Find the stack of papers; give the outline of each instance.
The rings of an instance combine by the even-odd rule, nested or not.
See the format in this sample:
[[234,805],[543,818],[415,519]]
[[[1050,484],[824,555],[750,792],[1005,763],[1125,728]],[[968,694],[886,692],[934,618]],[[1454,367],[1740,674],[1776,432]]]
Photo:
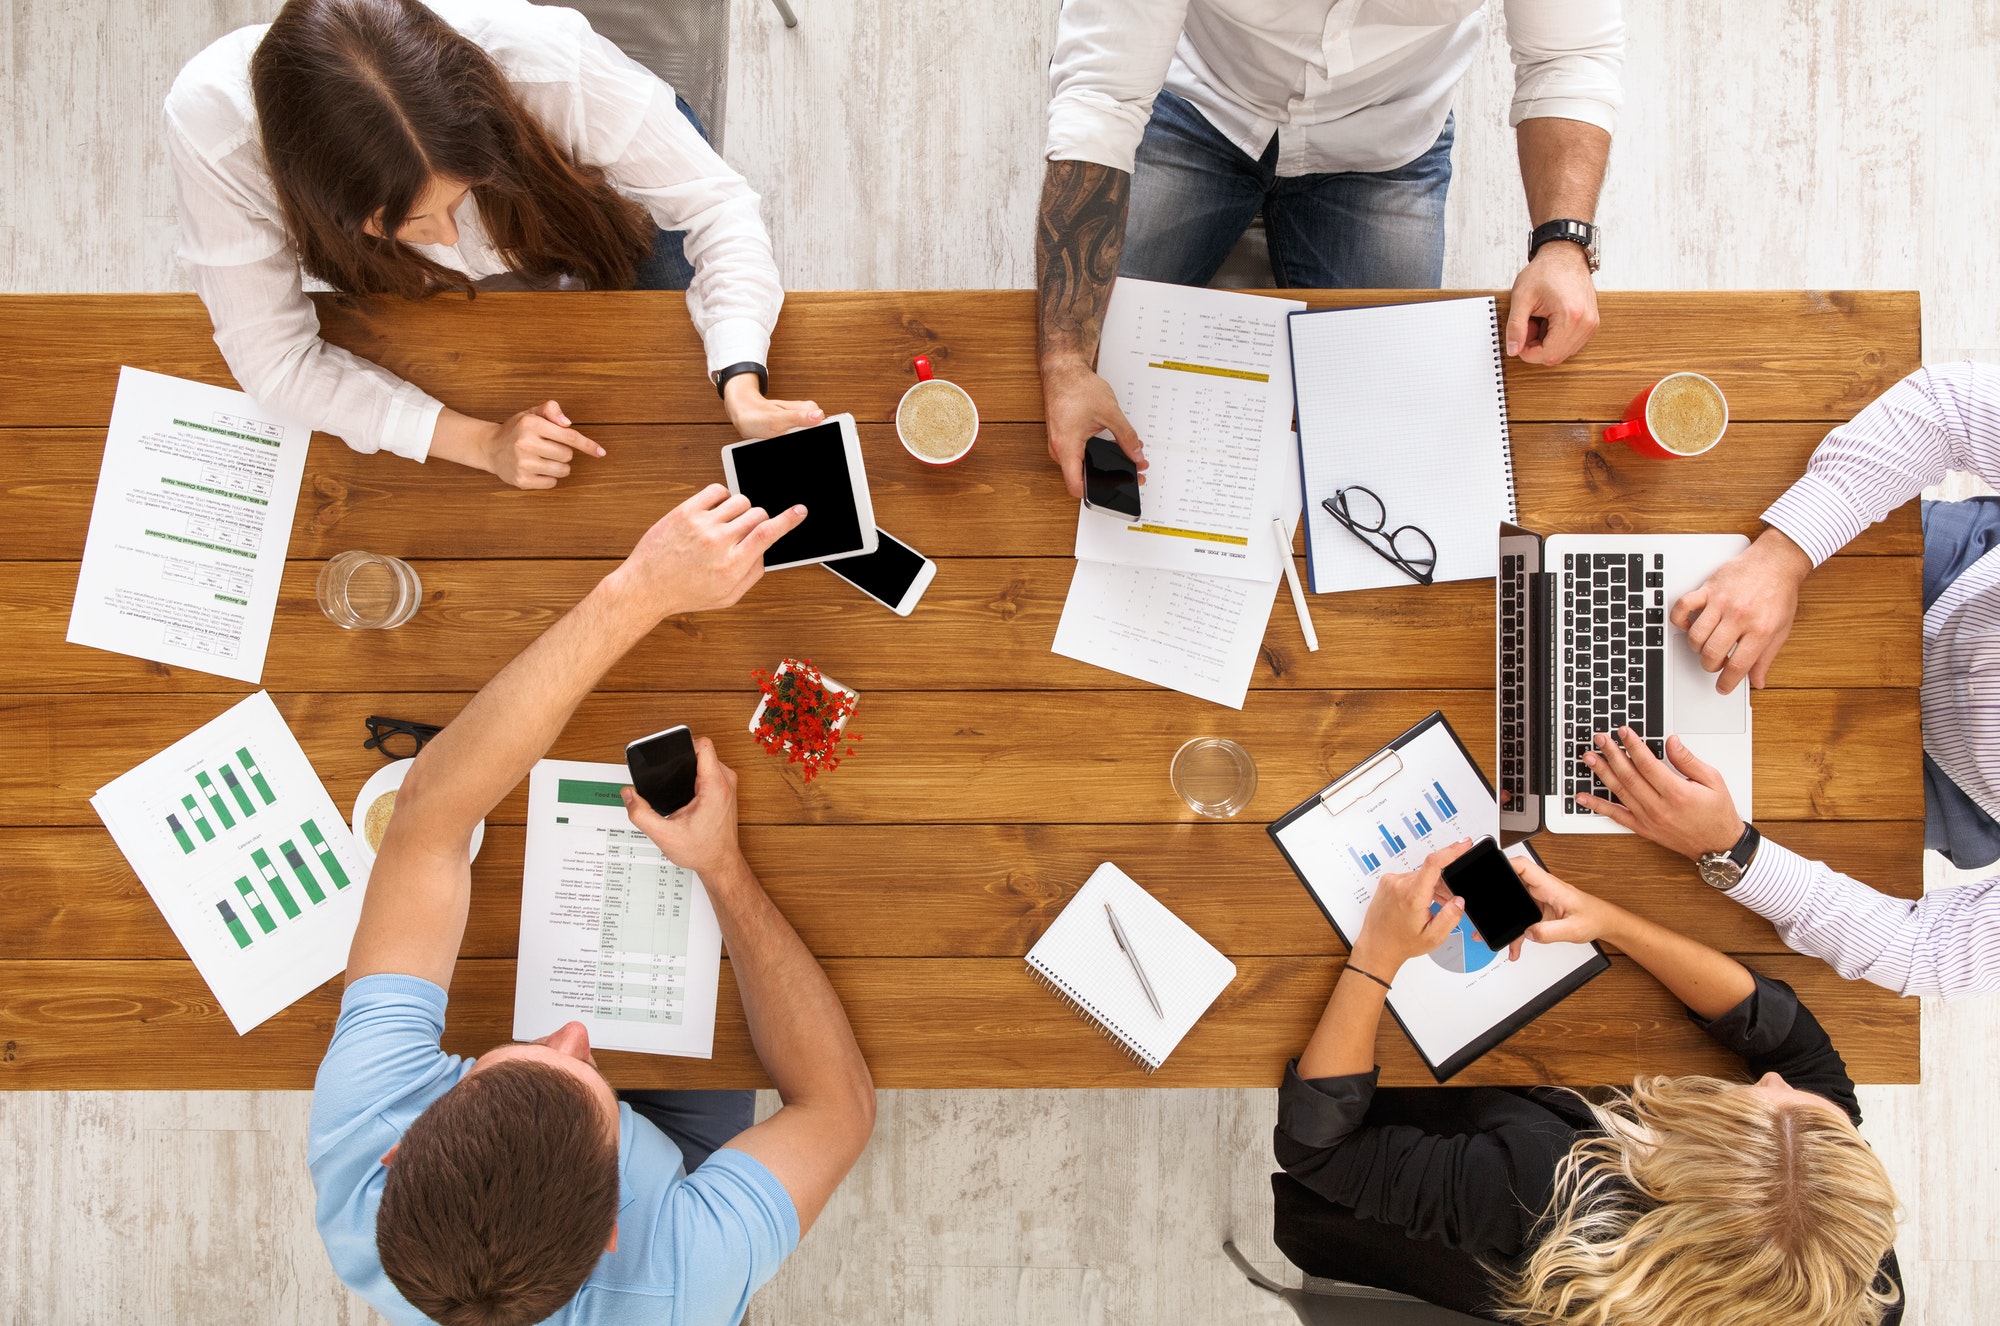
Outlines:
[[1301,510],[1297,445],[1290,428],[1293,403],[1287,317],[1301,302],[1120,278],[1114,287],[1101,338],[1098,366],[1145,445],[1148,462],[1139,522],[1081,508],[1076,543],[1077,566],[1053,647],[1055,653],[1238,709],[1242,708],[1284,568],[1271,521],[1283,520],[1287,547]]

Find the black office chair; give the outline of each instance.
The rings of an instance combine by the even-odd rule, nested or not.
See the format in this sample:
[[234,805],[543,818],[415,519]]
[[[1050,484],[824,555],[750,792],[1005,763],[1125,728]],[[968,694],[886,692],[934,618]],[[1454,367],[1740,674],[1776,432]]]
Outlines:
[[1259,1272],[1228,1238],[1222,1244],[1223,1251],[1252,1284],[1287,1302],[1304,1326],[1487,1326],[1482,1320],[1397,1293],[1308,1275],[1302,1288],[1287,1288]]

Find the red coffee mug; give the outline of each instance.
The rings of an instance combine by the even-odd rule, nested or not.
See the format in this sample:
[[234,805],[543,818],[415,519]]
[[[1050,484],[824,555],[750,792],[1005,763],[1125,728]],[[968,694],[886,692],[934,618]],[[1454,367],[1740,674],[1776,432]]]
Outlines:
[[[1711,380],[1700,374],[1685,372],[1668,375],[1639,393],[1628,406],[1622,422],[1605,427],[1603,437],[1606,442],[1625,441],[1636,453],[1654,457],[1675,459],[1701,455],[1718,444],[1727,429],[1728,411],[1726,397]],[[1714,436],[1696,451],[1678,451],[1667,447],[1658,440],[1650,419],[1650,407],[1655,394],[1661,387],[1679,378],[1693,378],[1707,385],[1723,404],[1723,423]]]

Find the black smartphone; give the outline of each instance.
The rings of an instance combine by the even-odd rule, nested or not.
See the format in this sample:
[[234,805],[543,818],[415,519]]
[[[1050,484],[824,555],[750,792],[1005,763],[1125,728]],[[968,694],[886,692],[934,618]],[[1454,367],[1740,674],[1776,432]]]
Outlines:
[[1488,836],[1474,844],[1468,851],[1442,868],[1442,880],[1452,893],[1465,901],[1466,913],[1486,945],[1498,953],[1542,919],[1540,909],[1519,878],[1509,858],[1494,839]]
[[1085,506],[1138,521],[1141,517],[1140,487],[1137,466],[1107,433],[1088,439],[1084,456]]
[[696,792],[697,757],[690,728],[680,725],[629,743],[626,749],[626,759],[634,789],[660,816],[670,815],[693,800]]

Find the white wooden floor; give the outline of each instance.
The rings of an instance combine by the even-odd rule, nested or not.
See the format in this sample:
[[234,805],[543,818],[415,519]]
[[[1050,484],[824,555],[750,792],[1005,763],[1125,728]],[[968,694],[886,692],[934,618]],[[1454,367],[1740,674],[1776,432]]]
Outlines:
[[[1927,359],[2000,357],[2000,179],[1991,135],[2000,120],[2000,0],[1802,0],[1782,7],[1693,0],[1673,6],[1632,5],[1627,102],[1603,209],[1607,287],[1916,287],[1924,297]],[[1273,1274],[1283,1269],[1267,1233],[1271,1091],[1049,1092],[885,1092],[875,1144],[805,1244],[752,1306],[753,1323],[1194,1323],[1288,1321],[1290,1314],[1228,1272],[1216,1247],[1228,1233]],[[728,154],[764,194],[782,271],[792,288],[1017,287],[1032,283],[1032,221],[1055,0],[998,0],[942,8],[906,0],[794,0],[802,27],[784,31],[766,0],[736,0]],[[375,1318],[333,1280],[314,1234],[303,1150],[307,1101],[302,1093],[0,1093],[0,1322],[360,1323]],[[158,104],[179,65],[215,35],[274,12],[277,0],[10,0],[0,18],[0,81],[9,91],[0,144],[0,291],[178,290],[172,190],[157,131]],[[1989,1105],[2000,1086],[2000,1000],[1926,1008],[1923,1087],[1863,1089],[1869,1133],[1895,1173],[1909,1220],[1899,1243],[1920,1321],[1935,1326],[1992,1322],[2000,1291],[2000,1126]],[[1510,84],[1506,51],[1496,33],[1462,90],[1446,281],[1459,287],[1507,286],[1515,272],[1525,221],[1504,113]]]

